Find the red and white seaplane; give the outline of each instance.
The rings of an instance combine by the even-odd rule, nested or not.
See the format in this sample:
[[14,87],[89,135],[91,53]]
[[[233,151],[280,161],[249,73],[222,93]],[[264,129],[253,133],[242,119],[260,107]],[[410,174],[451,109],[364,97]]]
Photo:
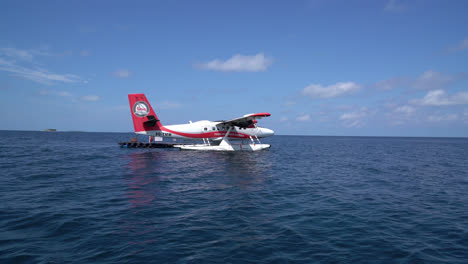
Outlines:
[[[148,101],[144,94],[129,94],[128,96],[131,110],[135,133],[150,136],[150,140],[154,137],[163,137],[198,140],[203,140],[204,144],[184,144],[173,146],[185,150],[201,150],[224,151],[256,151],[270,148],[270,144],[261,144],[259,138],[269,137],[275,134],[273,130],[257,126],[257,120],[271,115],[268,113],[263,113],[247,114],[242,117],[226,121],[210,121],[206,120],[194,122],[187,124],[173,125],[163,126]],[[230,143],[234,140],[241,143]],[[249,142],[244,145],[244,141]]]

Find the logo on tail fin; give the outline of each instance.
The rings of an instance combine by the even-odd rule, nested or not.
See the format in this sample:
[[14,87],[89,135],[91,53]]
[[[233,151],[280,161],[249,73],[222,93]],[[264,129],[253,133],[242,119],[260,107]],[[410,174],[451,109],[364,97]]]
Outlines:
[[135,103],[133,107],[133,112],[136,116],[140,117],[144,117],[148,115],[149,113],[149,107],[147,103],[142,101],[139,101]]

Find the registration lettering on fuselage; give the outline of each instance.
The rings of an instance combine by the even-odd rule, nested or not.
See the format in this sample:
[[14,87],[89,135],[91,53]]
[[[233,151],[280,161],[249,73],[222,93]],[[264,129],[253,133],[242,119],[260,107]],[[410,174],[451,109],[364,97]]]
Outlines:
[[155,132],[155,136],[170,137],[173,135],[171,133],[161,132]]

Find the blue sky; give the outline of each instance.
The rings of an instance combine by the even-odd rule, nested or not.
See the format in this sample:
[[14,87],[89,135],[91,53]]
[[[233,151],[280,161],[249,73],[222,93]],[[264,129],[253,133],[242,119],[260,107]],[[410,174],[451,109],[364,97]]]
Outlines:
[[186,123],[190,121],[230,119],[254,112],[270,112],[273,116],[261,120],[260,124],[284,135],[429,136],[468,136],[468,1],[406,1],[402,0],[358,1],[311,0],[303,1],[0,1],[0,130],[41,130],[49,127],[64,130],[127,132],[133,130],[127,98],[128,93],[145,93],[164,124]]

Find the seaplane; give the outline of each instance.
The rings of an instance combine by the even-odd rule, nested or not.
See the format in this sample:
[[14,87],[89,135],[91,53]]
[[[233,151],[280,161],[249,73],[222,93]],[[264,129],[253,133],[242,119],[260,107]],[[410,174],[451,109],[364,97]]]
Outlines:
[[184,150],[217,151],[257,151],[271,148],[270,144],[262,144],[259,139],[275,135],[274,131],[257,125],[257,120],[265,117],[269,117],[271,113],[258,113],[248,114],[241,117],[230,120],[214,121],[203,120],[186,124],[168,125],[164,126],[158,118],[149,102],[144,94],[129,94],[128,96],[133,122],[135,133],[142,135],[148,135],[150,141],[155,137],[166,138],[187,139],[192,140],[203,141],[203,144],[176,144],[174,147]]

